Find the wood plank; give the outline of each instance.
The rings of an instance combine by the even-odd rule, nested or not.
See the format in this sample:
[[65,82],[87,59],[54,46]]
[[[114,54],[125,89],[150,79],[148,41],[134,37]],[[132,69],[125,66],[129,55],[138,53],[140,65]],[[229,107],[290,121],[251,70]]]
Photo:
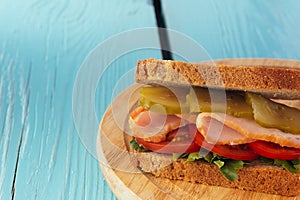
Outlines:
[[282,2],[278,2],[274,3],[266,1],[254,1],[250,0],[238,1],[223,1],[213,0],[209,1],[201,0],[192,0],[187,3],[185,1],[175,0],[173,1],[162,1],[162,4],[166,20],[167,27],[185,34],[197,41],[208,53],[214,59],[256,57],[265,58],[300,59],[298,52],[298,45],[300,41],[300,27],[296,25],[300,18],[300,13],[295,8],[300,7],[300,2],[296,0],[292,0],[288,3]]
[[[156,178],[151,175],[141,173],[136,167],[136,163],[134,157],[136,153],[131,152],[128,146],[128,127],[128,110],[133,107],[138,99],[138,89],[142,85],[135,84],[126,90],[114,100],[112,104],[108,108],[103,117],[99,129],[97,144],[99,163],[106,179],[114,192],[119,199],[174,199],[238,199],[268,199],[273,200],[296,199],[300,199],[299,195],[295,197],[288,197],[252,192],[220,187],[196,184],[180,181],[173,181],[161,178]],[[299,66],[299,62],[292,61],[257,59],[229,59],[216,61],[219,64],[233,64],[244,63],[270,66]],[[299,101],[296,101],[294,106],[300,106]],[[123,109],[114,108],[121,104]]]
[[[0,11],[0,106],[0,155],[1,159],[0,180],[0,199],[115,199],[104,179],[98,165],[96,158],[90,155],[80,140],[73,124],[72,111],[72,96],[73,86],[77,71],[84,59],[95,46],[114,34],[134,28],[155,26],[155,19],[153,13],[153,8],[144,1],[129,1],[124,2],[116,1],[64,1],[58,0],[48,1],[25,0],[15,4],[8,1],[1,2]],[[131,69],[136,61],[136,55],[134,60],[124,62],[129,58],[125,56],[114,64],[113,70],[105,75],[105,91],[108,94],[113,92],[114,84],[123,73]],[[99,104],[107,105],[111,102],[111,98],[101,91],[97,97]],[[100,105],[98,113],[104,112],[104,108]],[[116,66],[123,66],[122,71]],[[151,56],[145,52],[145,56]]]
[[17,156],[21,137],[25,130],[23,123],[28,119],[26,114],[28,107],[28,98],[21,99],[19,94],[23,95],[29,91],[26,88],[26,82],[30,77],[30,72],[24,73],[22,79],[17,75],[16,70],[17,72],[16,64],[13,59],[13,57],[1,57],[0,60],[0,103],[0,125],[1,129],[0,136],[0,153],[1,157],[0,182],[0,199],[7,199],[11,198],[12,188],[14,181],[15,168],[17,160]]

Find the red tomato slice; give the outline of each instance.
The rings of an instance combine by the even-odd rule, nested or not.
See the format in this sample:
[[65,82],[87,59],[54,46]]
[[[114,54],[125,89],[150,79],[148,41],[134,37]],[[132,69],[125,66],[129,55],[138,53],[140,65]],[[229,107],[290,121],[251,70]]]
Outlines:
[[174,142],[167,141],[156,143],[148,142],[144,140],[141,138],[135,138],[139,144],[143,145],[146,148],[154,152],[165,153],[186,153],[197,152],[200,148],[199,146],[192,141]]
[[203,148],[222,156],[236,160],[252,160],[257,159],[258,155],[246,145],[214,145],[206,142],[204,138],[198,131],[195,125],[189,125],[189,130],[192,135],[194,135],[194,142]]
[[256,153],[267,158],[285,160],[292,160],[300,157],[300,149],[287,147],[281,147],[280,145],[270,142],[268,142],[259,140],[248,144]]
[[258,158],[258,154],[257,154],[246,145],[215,145],[211,151],[219,155],[236,160],[253,160],[257,158]]
[[[169,133],[167,138],[170,139],[167,141],[160,142],[158,143],[148,142],[141,138],[136,137],[137,142],[146,148],[152,151],[162,153],[188,153],[195,152],[199,151],[200,147],[190,138],[188,136],[188,129],[184,128],[180,128],[180,129],[173,131]],[[175,138],[176,137],[180,137],[184,138],[180,141],[171,141],[171,139]]]

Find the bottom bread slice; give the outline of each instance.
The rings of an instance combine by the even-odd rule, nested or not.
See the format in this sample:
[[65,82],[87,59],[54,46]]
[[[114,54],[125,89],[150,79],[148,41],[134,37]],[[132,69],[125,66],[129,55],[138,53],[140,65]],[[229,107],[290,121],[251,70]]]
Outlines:
[[216,165],[208,163],[204,161],[186,162],[186,159],[179,159],[175,161],[172,160],[171,156],[153,153],[142,153],[137,155],[137,166],[144,172],[150,173],[157,177],[167,178],[173,180],[180,180],[208,185],[219,186],[239,189],[248,191],[252,191],[287,196],[295,196],[300,194],[300,173],[293,174],[280,167],[268,165],[260,162],[256,162],[245,166],[238,171],[238,180],[231,182],[225,178],[223,176]]

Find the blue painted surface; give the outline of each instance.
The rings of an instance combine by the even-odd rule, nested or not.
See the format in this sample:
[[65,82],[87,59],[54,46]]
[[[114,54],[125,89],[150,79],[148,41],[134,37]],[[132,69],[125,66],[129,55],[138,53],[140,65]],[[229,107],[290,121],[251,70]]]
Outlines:
[[[0,166],[0,199],[79,199],[116,199],[104,179],[98,166],[97,160],[88,152],[78,136],[72,116],[72,95],[75,78],[80,66],[84,59],[97,45],[115,34],[135,28],[155,27],[154,9],[144,0],[119,1],[115,0],[108,1],[26,0],[15,2],[5,0],[0,3]],[[296,0],[284,1],[272,1],[246,0],[242,1],[194,0],[189,1],[165,0],[163,6],[168,27],[186,34],[205,48],[210,56],[215,59],[238,57],[265,57],[291,59],[300,59],[299,49],[300,43],[300,14],[298,10],[300,1]],[[98,121],[111,101],[115,85],[122,76],[133,68],[137,60],[149,57],[160,58],[160,52],[153,50],[137,50],[122,56],[111,64],[99,81],[95,96],[85,98],[95,98],[95,113]],[[181,58],[179,54],[176,58]]]
[[[11,1],[5,0],[0,2],[0,161],[0,199],[115,199],[115,198],[103,177],[97,161],[85,148],[79,138],[73,121],[72,110],[72,95],[75,78],[79,68],[84,59],[97,45],[113,35],[135,28],[155,27],[155,20],[152,6],[145,1],[99,1],[37,0]],[[123,70],[119,73],[117,68],[104,76],[112,81],[105,84],[109,93],[117,77],[123,72],[132,68],[132,63],[136,61],[135,56],[131,55],[132,62],[122,63]],[[97,105],[98,113],[103,113],[112,99],[108,98],[103,102],[97,102],[103,105]],[[124,58],[116,63],[120,65]]]
[[300,2],[296,0],[284,1],[272,1],[248,0],[238,1],[234,0],[224,1],[212,0],[208,1],[204,0],[192,0],[187,2],[178,0],[167,0],[162,2],[168,27],[186,34],[194,39],[207,50],[210,56],[214,59],[252,57],[292,59],[300,59],[299,49],[300,41],[300,28],[299,24],[300,18],[300,13],[298,10]]

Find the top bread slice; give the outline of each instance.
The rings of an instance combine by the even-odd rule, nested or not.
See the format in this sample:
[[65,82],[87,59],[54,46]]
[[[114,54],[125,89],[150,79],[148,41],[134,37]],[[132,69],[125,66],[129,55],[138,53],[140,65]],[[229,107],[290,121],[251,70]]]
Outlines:
[[177,86],[175,85],[195,86],[217,88],[229,90],[239,90],[259,93],[269,98],[292,100],[300,99],[300,62],[294,61],[289,61],[285,62],[281,60],[272,60],[272,62],[261,62],[261,60],[251,62],[251,59],[240,60],[229,62],[215,61],[195,63],[191,63],[179,61],[163,60],[156,60],[151,58],[144,60],[138,61],[137,65],[135,78],[138,83],[158,85]]

